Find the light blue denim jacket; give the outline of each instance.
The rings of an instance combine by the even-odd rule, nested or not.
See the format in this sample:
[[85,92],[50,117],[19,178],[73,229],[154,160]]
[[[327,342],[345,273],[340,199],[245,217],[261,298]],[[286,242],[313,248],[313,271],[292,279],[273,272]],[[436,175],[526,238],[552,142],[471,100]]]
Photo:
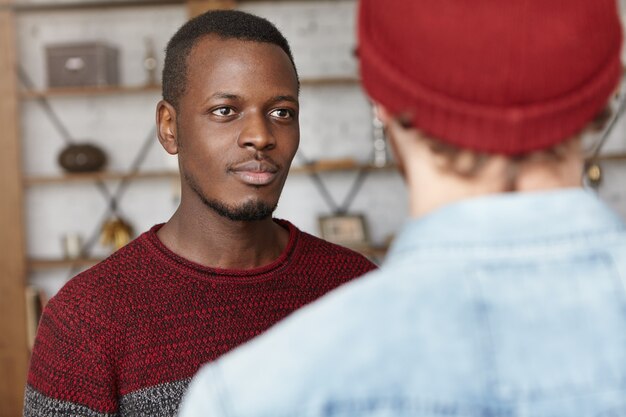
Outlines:
[[408,223],[396,240],[383,268],[340,288],[274,327],[267,333],[203,369],[195,376],[181,409],[181,417],[446,416],[626,416],[626,230],[623,222],[593,195],[578,188],[553,192],[497,195],[463,201]]

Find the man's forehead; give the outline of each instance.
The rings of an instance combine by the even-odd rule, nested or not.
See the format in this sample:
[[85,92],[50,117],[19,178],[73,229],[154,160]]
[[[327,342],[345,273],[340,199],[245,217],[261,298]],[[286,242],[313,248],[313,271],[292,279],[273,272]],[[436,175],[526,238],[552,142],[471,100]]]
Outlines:
[[[232,37],[225,37],[214,34],[210,34],[201,37],[196,41],[191,50],[190,55],[202,55],[214,53],[216,54],[228,52],[241,51],[257,49],[275,49],[282,52],[288,60],[289,58],[286,52],[279,46],[273,43]],[[230,55],[235,55],[234,53]]]
[[[209,71],[216,77],[261,72],[261,67],[269,68],[273,71],[282,72],[286,77],[286,82],[290,78],[287,73],[292,75],[297,87],[297,76],[294,66],[289,57],[281,47],[272,43],[233,38],[223,38],[216,36],[205,36],[197,42],[189,55],[187,62],[187,74],[191,77],[207,77]],[[223,68],[227,74],[219,74],[215,72],[219,67]]]

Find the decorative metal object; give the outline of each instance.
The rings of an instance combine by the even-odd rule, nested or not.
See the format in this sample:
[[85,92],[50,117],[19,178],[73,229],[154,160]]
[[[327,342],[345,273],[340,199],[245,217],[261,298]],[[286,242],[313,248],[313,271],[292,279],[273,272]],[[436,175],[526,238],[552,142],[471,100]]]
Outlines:
[[612,114],[607,123],[598,141],[596,142],[588,156],[583,175],[589,185],[594,188],[598,188],[603,180],[603,173],[601,167],[597,161],[593,160],[600,155],[602,149],[620,118],[626,110],[626,78],[622,77],[619,90],[611,104],[612,110]]
[[596,188],[601,184],[603,177],[603,173],[601,167],[597,162],[591,162],[586,165],[585,170],[585,175],[588,183],[591,187]]
[[374,107],[372,107],[372,116],[373,138],[373,165],[377,167],[382,167],[387,165],[388,161],[387,148],[387,144],[384,129],[384,125],[376,115],[376,111]]
[[143,66],[147,76],[146,81],[146,85],[152,86],[158,84],[157,75],[157,62],[153,39],[149,38],[145,38],[144,41],[145,51],[143,63]]
[[72,173],[96,172],[102,169],[106,163],[107,160],[106,155],[99,147],[89,143],[74,143],[65,147],[59,155],[58,162],[65,171]]
[[102,225],[100,239],[101,244],[105,246],[110,246],[115,250],[117,250],[129,243],[133,235],[133,228],[129,223],[120,217],[116,216],[113,216]]

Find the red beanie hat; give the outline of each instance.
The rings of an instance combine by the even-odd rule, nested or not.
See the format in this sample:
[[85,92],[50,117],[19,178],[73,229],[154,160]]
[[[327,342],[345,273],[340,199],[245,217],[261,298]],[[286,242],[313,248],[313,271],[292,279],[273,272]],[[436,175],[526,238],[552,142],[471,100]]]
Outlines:
[[618,83],[621,72],[620,54],[622,35],[617,6],[613,0],[360,0],[358,46],[363,85],[372,99],[386,107],[393,114],[407,114],[414,126],[433,138],[472,150],[513,155],[551,147],[577,133],[602,110]]

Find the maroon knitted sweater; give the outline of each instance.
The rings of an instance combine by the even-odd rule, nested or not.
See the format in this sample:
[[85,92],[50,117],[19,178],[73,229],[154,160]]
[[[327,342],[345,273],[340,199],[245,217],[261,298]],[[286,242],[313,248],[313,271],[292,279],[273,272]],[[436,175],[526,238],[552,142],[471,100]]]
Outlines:
[[288,245],[278,259],[269,265],[251,270],[228,270],[207,268],[183,259],[167,249],[156,236],[157,225],[104,261],[69,281],[49,303],[44,312],[33,351],[25,398],[24,416],[52,416],[174,416],[189,380],[204,362],[211,361],[262,332],[295,310],[351,279],[376,267],[363,256],[300,231],[288,222],[279,221],[290,233]]

